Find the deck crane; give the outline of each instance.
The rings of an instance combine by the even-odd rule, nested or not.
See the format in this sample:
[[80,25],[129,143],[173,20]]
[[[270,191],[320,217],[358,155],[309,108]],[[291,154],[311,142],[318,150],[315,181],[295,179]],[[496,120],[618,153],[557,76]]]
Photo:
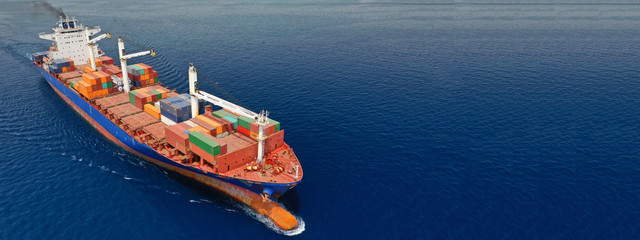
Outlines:
[[[96,42],[105,38],[109,38],[111,37],[110,33],[106,33],[90,40],[88,40],[87,45],[89,49],[91,68],[95,71],[97,71],[95,59],[94,49],[94,45]],[[90,30],[88,26],[85,29],[87,37],[88,39],[90,35]]]
[[149,50],[136,53],[130,54],[125,55],[126,53],[124,46],[124,42],[122,37],[119,37],[118,40],[119,56],[121,64],[122,71],[123,85],[124,91],[128,93],[130,90],[130,85],[127,72],[127,60],[131,58],[142,56],[149,54],[153,57],[156,53],[155,54],[155,50]]
[[197,69],[190,63],[189,72],[189,85],[191,100],[192,118],[195,118],[199,112],[199,107],[198,102],[200,98],[215,105],[229,110],[233,112],[256,120],[257,124],[259,125],[258,142],[257,162],[261,164],[264,160],[264,140],[267,138],[264,134],[264,128],[269,122],[267,117],[269,113],[263,110],[258,114],[206,92],[199,90],[197,75]]

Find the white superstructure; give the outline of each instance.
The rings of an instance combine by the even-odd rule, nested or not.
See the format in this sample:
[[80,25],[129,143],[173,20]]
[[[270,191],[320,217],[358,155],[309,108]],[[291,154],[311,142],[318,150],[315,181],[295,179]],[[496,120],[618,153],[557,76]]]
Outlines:
[[53,28],[53,33],[39,33],[39,38],[53,41],[49,53],[49,59],[56,59],[69,58],[74,61],[75,65],[79,65],[88,63],[91,56],[90,50],[94,51],[92,56],[96,57],[102,56],[104,53],[99,49],[97,44],[92,44],[91,47],[87,47],[87,45],[91,39],[91,37],[101,31],[100,27],[89,28],[80,23],[75,18],[71,18],[64,16],[66,17],[60,19],[57,26]]

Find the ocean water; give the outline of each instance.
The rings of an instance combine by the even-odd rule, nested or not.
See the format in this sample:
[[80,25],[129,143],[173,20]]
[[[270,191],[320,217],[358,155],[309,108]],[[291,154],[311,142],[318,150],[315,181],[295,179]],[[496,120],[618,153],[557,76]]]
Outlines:
[[[0,157],[0,239],[478,239],[639,239],[640,235],[640,21],[640,4],[486,4],[355,1],[124,1],[51,1],[51,5],[89,24],[136,43],[126,45],[130,52],[152,47],[159,56],[136,58],[158,69],[161,82],[184,93],[188,88],[186,71],[190,62],[226,91],[222,92],[206,81],[201,81],[201,88],[224,97],[231,96],[252,110],[267,109],[282,125],[286,139],[300,157],[305,173],[302,183],[281,198],[281,202],[305,224],[293,232],[281,232],[259,215],[221,194],[145,162],[105,139],[59,98],[25,56],[33,52],[46,50],[50,43],[37,37],[38,32],[49,32],[57,19],[55,13],[39,2],[3,2],[0,11]],[[116,39],[100,40],[100,47],[111,56],[116,56]]]

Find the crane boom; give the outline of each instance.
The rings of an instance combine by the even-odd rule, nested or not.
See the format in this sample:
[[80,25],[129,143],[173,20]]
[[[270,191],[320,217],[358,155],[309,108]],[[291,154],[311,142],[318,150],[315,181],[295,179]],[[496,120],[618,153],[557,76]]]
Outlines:
[[92,39],[89,42],[88,40],[88,44],[92,45],[93,44],[96,42],[105,38],[109,38],[112,36],[108,33],[104,33],[106,34],[103,34],[97,37]]
[[149,54],[152,56],[155,56],[155,51],[153,50],[149,50],[141,52],[125,55],[124,41],[123,41],[122,37],[119,37],[118,40],[119,56],[121,64],[122,73],[123,85],[124,90],[127,94],[130,90],[130,87],[129,80],[127,72],[127,60],[131,58],[137,57]]
[[211,94],[201,91],[197,90],[196,93],[197,94],[199,99],[202,99],[215,105],[232,111],[239,114],[255,119],[255,118],[259,115],[255,113],[242,107],[215,96]]
[[91,68],[95,71],[97,71],[96,62],[95,63],[94,45],[96,42],[105,38],[110,38],[111,35],[108,33],[103,34],[97,37],[90,40],[89,39],[89,38],[91,34],[91,29],[87,26],[85,29],[87,37],[87,46],[89,51]]
[[255,119],[259,116],[255,113],[249,110],[230,102],[206,92],[199,90],[197,76],[197,69],[191,64],[189,68],[189,77],[190,95],[192,95],[192,117],[197,116],[199,111],[197,103],[197,99],[202,99],[215,105],[229,110],[235,113],[248,117]]
[[153,50],[149,50],[147,51],[146,51],[130,54],[125,55],[120,58],[127,60],[136,57],[143,56],[148,54],[155,55],[155,54]]
[[259,164],[262,164],[264,160],[264,143],[267,138],[265,134],[265,128],[269,123],[268,116],[268,112],[263,110],[258,114],[218,97],[200,90],[198,88],[197,71],[193,64],[190,64],[189,71],[189,91],[191,102],[192,118],[195,118],[199,112],[198,100],[202,99],[217,106],[227,109],[233,112],[256,120],[259,128],[257,137],[258,143],[258,148],[256,160]]

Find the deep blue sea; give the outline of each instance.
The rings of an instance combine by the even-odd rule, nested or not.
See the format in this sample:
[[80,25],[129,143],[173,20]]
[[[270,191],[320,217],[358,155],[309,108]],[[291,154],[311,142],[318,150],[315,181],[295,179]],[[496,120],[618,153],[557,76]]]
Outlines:
[[[271,117],[281,122],[286,142],[294,148],[306,171],[302,183],[281,198],[282,204],[305,223],[301,228],[290,232],[278,231],[268,220],[221,194],[148,163],[105,139],[53,91],[25,55],[47,49],[51,42],[37,38],[38,32],[50,32],[58,17],[40,3],[20,1],[0,3],[0,179],[0,239],[640,239],[640,4],[441,4],[392,1],[316,0],[118,1],[50,1],[51,5],[91,26],[97,25],[115,37],[98,42],[109,56],[117,56],[117,35],[138,43],[126,45],[130,52],[153,47],[159,56],[138,58],[128,63],[145,62],[159,71],[159,78],[166,86],[187,92],[187,65],[191,62],[240,103],[253,110],[269,109]],[[227,97],[210,82],[201,81],[201,89]]]

